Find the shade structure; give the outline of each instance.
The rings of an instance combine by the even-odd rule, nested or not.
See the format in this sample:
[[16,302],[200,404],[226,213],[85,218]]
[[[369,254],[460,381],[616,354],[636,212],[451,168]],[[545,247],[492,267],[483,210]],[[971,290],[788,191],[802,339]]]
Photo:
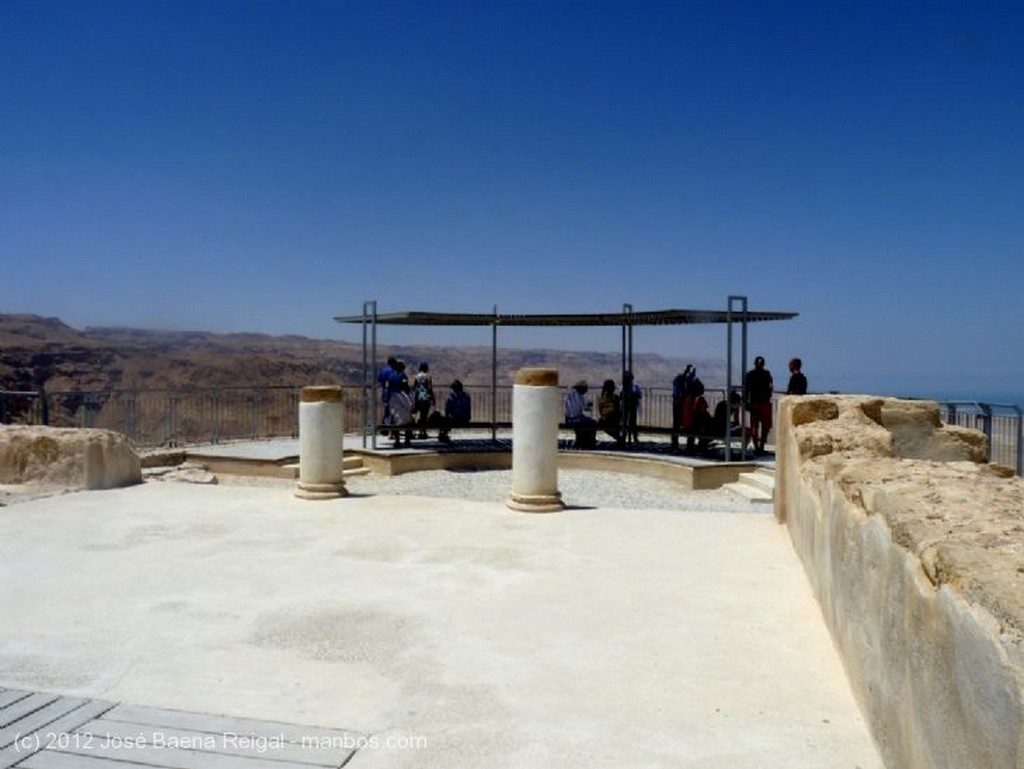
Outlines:
[[726,310],[671,309],[635,311],[631,304],[625,303],[621,312],[583,313],[499,313],[496,305],[492,313],[441,312],[414,310],[378,314],[375,299],[364,302],[362,315],[335,316],[335,321],[346,324],[361,324],[363,328],[363,357],[364,379],[363,398],[364,446],[369,435],[376,449],[376,421],[373,417],[376,380],[373,375],[378,366],[376,351],[377,325],[409,326],[492,327],[492,407],[491,424],[492,440],[497,437],[497,422],[494,407],[497,384],[497,331],[499,327],[620,327],[622,336],[622,368],[624,372],[633,366],[633,327],[705,324],[724,324],[728,325],[727,368],[730,378],[726,388],[732,390],[733,324],[741,324],[741,361],[745,371],[747,358],[747,324],[754,322],[789,320],[798,316],[797,312],[749,310],[747,296],[729,295]]
[[[735,314],[721,310],[668,309],[648,311],[626,311],[614,313],[584,313],[524,314],[411,311],[377,314],[374,321],[379,325],[428,326],[472,326],[549,327],[653,326],[700,324],[724,324],[736,319]],[[747,322],[757,322],[792,319],[797,316],[797,312],[747,311]],[[365,315],[335,316],[338,323],[365,323]]]

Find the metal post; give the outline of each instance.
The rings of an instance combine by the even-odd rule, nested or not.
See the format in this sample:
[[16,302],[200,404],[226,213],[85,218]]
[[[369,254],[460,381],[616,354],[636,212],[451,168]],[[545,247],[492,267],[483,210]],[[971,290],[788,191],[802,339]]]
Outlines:
[[1014,410],[1016,414],[1017,429],[1016,452],[1016,471],[1019,476],[1024,475],[1024,416],[1020,407],[1014,406]]
[[741,448],[743,458],[746,454],[747,444],[747,424],[745,375],[747,367],[747,334],[748,312],[747,297],[739,295],[729,295],[727,303],[726,319],[727,331],[727,378],[726,387],[727,409],[725,461],[731,461],[731,441],[732,437],[731,420],[731,397],[733,390],[733,337],[734,307],[738,304],[741,314],[742,323],[741,350],[741,389],[740,426],[742,439]]
[[207,419],[209,430],[209,441],[212,445],[218,443],[217,438],[217,426],[215,400],[216,391],[205,395],[203,401],[207,410]]
[[252,401],[253,440],[259,440],[260,430],[259,428],[261,419],[262,405],[260,392],[258,390],[253,393]]
[[622,369],[621,374],[625,374],[628,371],[632,371],[633,361],[632,338],[632,323],[629,317],[632,313],[633,309],[632,305],[628,303],[623,303],[622,307],[623,323],[621,331],[622,361]]
[[[362,362],[363,380],[361,390],[361,421],[362,447],[366,449],[367,441],[367,431],[369,423],[369,398],[372,387],[368,365],[367,350],[367,302],[363,302],[361,330],[362,334]],[[377,372],[373,372],[374,379]]]
[[498,317],[498,307],[496,303],[493,307],[494,319],[492,323],[492,359],[491,382],[491,422],[492,442],[497,442],[497,411],[496,400],[497,378],[497,339]]
[[137,441],[136,430],[136,414],[135,393],[131,391],[125,393],[124,398],[125,429],[127,437],[133,442]]
[[169,394],[167,403],[166,434],[165,442],[167,446],[172,447],[177,446],[177,432],[176,428],[177,412],[177,394],[173,392]]
[[[622,336],[622,370],[620,380],[625,385],[625,374],[628,370],[632,374],[633,361],[632,338],[632,322],[630,316],[634,307],[629,303],[623,303],[622,310],[623,317]],[[627,442],[629,441],[630,418],[627,407],[627,395],[624,390],[620,394],[620,401],[622,405],[620,409],[620,435],[624,436]],[[636,383],[632,381],[631,386]],[[630,393],[629,398],[633,398]],[[630,409],[632,404],[630,399]]]
[[[362,446],[366,448],[366,435],[369,430],[371,437],[371,446],[375,451],[377,447],[376,414],[376,402],[378,395],[376,390],[378,366],[377,361],[377,300],[368,300],[363,302],[363,321],[362,325],[363,333],[363,368],[364,374],[363,397],[363,435]],[[367,350],[366,337],[368,320],[371,326],[370,368],[367,367]]]
[[989,403],[977,403],[978,407],[982,413],[982,429],[986,437],[987,447],[987,458],[989,462],[993,462],[993,428],[992,409]]
[[628,338],[627,342],[628,346],[628,362],[629,370],[631,374],[634,366],[634,343],[633,336],[634,332],[633,323],[631,316],[633,311],[633,306],[630,304],[626,304],[628,318]]
[[214,391],[212,402],[212,415],[214,426],[214,443],[220,444],[221,438],[222,404],[221,390]]
[[[726,316],[727,338],[727,357],[726,388],[727,410],[724,458],[726,462],[731,461],[732,424],[731,419],[731,402],[733,367],[732,354],[733,350],[732,327],[732,297],[728,298]],[[742,418],[742,406],[741,408],[741,420]]]

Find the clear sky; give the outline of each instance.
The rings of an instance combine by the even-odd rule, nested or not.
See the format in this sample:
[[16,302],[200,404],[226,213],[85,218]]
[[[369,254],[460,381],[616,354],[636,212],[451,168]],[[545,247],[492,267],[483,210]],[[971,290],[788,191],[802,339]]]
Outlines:
[[[107,325],[299,334],[358,341],[359,331],[332,322],[376,298],[381,312],[411,309],[524,312],[617,312],[626,301],[638,309],[724,308],[729,294],[747,295],[752,309],[797,311],[798,320],[751,327],[751,354],[763,353],[779,381],[792,354],[803,356],[813,389],[919,392],[1024,391],[1024,258],[1024,3],[866,0],[657,2],[276,0],[3,0],[0,11],[0,311],[57,316],[74,326]],[[638,329],[636,348],[676,356],[725,356],[723,328]],[[503,345],[617,350],[619,333],[607,330],[505,331]],[[383,329],[380,342],[490,343],[488,331]]]

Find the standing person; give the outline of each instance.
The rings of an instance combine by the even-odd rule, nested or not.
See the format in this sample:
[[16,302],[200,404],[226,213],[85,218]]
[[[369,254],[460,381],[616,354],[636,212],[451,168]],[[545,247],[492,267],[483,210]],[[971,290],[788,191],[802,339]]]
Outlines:
[[623,430],[625,442],[638,443],[638,428],[637,417],[642,396],[642,391],[635,381],[631,371],[625,371],[623,374],[621,395],[623,416]]
[[407,379],[402,379],[390,395],[391,417],[391,422],[394,427],[392,434],[395,447],[401,445],[402,432],[404,432],[406,444],[411,446],[413,418],[413,401]]
[[[408,380],[405,370],[406,366],[404,360],[399,358],[394,360],[394,364],[389,364],[390,370],[388,376],[386,388],[387,396],[386,411],[389,415],[387,424],[394,424],[394,407],[393,400],[397,392],[404,386],[404,390],[407,394],[410,392]],[[393,431],[391,436],[397,440],[398,436],[398,431]]]
[[412,390],[416,419],[419,429],[418,437],[422,439],[427,437],[426,428],[430,414],[435,402],[435,398],[432,383],[432,378],[429,372],[429,364],[425,361],[420,361],[419,369],[414,378]]
[[806,377],[802,372],[802,360],[799,358],[792,358],[789,362],[790,377],[785,394],[796,395],[807,395],[807,381]]
[[381,395],[383,407],[383,415],[382,424],[391,424],[391,419],[389,402],[391,381],[397,364],[397,360],[394,356],[390,356],[387,360],[386,364],[379,369],[377,376],[377,382],[381,389]]
[[679,438],[678,429],[682,423],[683,408],[685,401],[696,378],[696,368],[691,364],[687,364],[683,372],[675,376],[672,385],[672,426],[671,447],[673,451],[677,451],[679,446]]
[[756,454],[763,454],[765,450],[766,440],[772,428],[772,408],[773,380],[770,371],[765,368],[765,359],[761,356],[756,356],[754,364],[754,368],[746,373],[745,382],[747,404],[751,417],[751,431]]

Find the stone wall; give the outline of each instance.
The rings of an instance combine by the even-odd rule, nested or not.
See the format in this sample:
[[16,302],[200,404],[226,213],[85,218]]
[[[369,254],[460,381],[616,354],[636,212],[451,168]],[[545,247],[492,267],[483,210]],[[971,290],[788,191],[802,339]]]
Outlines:
[[68,490],[97,489],[113,488],[141,482],[140,459],[123,435],[106,430],[43,427],[37,426],[0,426],[0,484],[35,484]]
[[984,436],[976,431],[941,425],[935,403],[855,396],[792,396],[781,399],[777,429],[776,517],[786,525],[811,582],[850,679],[889,769],[1024,769],[1024,484],[1007,469],[985,463]]

